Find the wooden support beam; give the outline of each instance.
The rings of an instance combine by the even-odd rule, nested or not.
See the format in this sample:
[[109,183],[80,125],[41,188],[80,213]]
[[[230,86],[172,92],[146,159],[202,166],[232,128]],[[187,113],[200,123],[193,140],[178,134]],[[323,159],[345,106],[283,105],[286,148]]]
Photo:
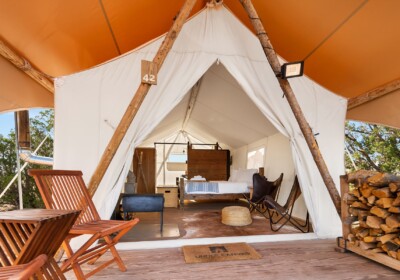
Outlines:
[[24,58],[20,56],[9,47],[0,39],[0,55],[1,55],[19,69],[24,72],[41,85],[50,92],[54,94],[54,86],[53,82],[48,79],[43,73],[36,69],[32,67],[30,63]]
[[[88,188],[89,193],[93,196],[99,185],[118,148],[129,127],[132,122],[151,86],[151,84],[141,83],[138,88],[133,98],[127,108],[120,122],[107,146],[89,183]],[[157,65],[158,72],[160,70],[162,65],[181,29],[184,23],[188,17],[196,1],[197,0],[186,0],[172,26],[161,45],[152,62]]]
[[200,88],[203,77],[202,76],[192,88],[191,87],[190,98],[188,104],[187,109],[184,120],[182,124],[181,130],[184,131],[189,120],[195,105]]
[[349,184],[347,179],[347,175],[341,175],[340,178],[341,195],[342,199],[341,204],[341,211],[342,231],[343,236],[346,241],[350,232],[351,225],[346,223],[347,220],[350,215],[349,214],[348,209],[349,207],[347,203],[347,195],[349,191]]
[[[324,160],[321,154],[313,133],[310,126],[306,120],[299,105],[288,81],[279,77],[277,77],[279,83],[287,99],[296,119],[303,134],[316,164],[332,200],[340,217],[341,209],[341,198]],[[281,72],[281,66],[271,43],[259,17],[253,5],[251,0],[239,0],[246,11],[254,28],[273,71],[278,76]]]
[[18,147],[21,149],[30,150],[31,147],[30,142],[30,137],[29,116],[29,111],[27,110],[23,110],[19,111],[16,111],[17,129]]
[[394,91],[400,89],[400,79],[398,79],[376,88],[356,97],[348,99],[348,105],[347,110],[350,110],[363,104],[378,98]]

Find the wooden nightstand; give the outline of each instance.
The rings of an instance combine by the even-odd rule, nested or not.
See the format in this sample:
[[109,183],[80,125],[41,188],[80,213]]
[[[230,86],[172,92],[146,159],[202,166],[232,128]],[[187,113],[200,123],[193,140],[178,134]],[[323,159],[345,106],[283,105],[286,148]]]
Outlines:
[[164,202],[164,207],[172,207],[177,208],[178,206],[178,186],[174,185],[160,185],[156,187],[156,192],[164,194],[165,204]]

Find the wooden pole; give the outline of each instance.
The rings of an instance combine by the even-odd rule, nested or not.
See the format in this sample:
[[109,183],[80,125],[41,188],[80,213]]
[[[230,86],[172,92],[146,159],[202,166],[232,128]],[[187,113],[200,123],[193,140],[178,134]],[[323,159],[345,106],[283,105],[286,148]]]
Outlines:
[[[127,108],[120,122],[106,148],[93,175],[92,176],[88,186],[89,193],[93,196],[99,185],[118,148],[129,127],[141,105],[151,86],[151,84],[141,83],[138,88],[133,98]],[[180,31],[184,23],[188,17],[196,1],[197,0],[186,0],[172,26],[166,36],[153,60],[156,65],[158,70],[160,69],[164,61]]]
[[30,137],[29,116],[29,111],[27,110],[22,110],[20,111],[16,111],[15,113],[17,117],[16,120],[17,120],[17,124],[18,132],[17,130],[18,140],[18,145],[20,149],[30,150],[31,148],[30,141]]
[[199,93],[200,88],[203,77],[201,77],[191,89],[190,96],[188,104],[187,109],[184,120],[182,124],[181,131],[184,131],[192,113],[195,105],[196,103],[197,97]]
[[[318,169],[327,188],[331,198],[340,217],[341,209],[341,199],[334,182],[331,176],[324,160],[321,154],[311,128],[305,118],[288,81],[279,77],[277,77],[279,83],[287,99],[308,145]],[[251,1],[252,0],[239,0],[246,11],[261,43],[261,44],[274,73],[278,76],[281,72],[281,66],[271,43],[259,17]]]
[[1,55],[19,69],[24,72],[41,85],[50,92],[54,94],[54,86],[52,81],[51,81],[41,72],[32,67],[30,63],[26,59],[19,56],[9,47],[2,41],[0,39],[0,55]]
[[385,95],[397,90],[400,89],[400,79],[398,79],[381,86],[373,89],[365,93],[353,98],[348,99],[348,105],[347,109],[350,110],[363,104],[371,101]]
[[347,195],[349,191],[349,185],[347,175],[344,175],[340,176],[340,184],[342,197],[341,206],[341,211],[342,231],[343,236],[346,241],[350,232],[351,225],[347,223],[347,218],[350,216],[348,212],[348,207],[346,199]]

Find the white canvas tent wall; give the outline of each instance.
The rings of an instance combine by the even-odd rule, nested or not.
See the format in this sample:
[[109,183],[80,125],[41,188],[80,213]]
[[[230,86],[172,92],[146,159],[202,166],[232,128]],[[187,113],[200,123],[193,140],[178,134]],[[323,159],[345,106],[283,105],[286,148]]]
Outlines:
[[[286,100],[282,98],[282,92],[260,46],[259,40],[228,11],[223,7],[219,9],[205,9],[186,23],[182,30],[159,73],[157,86],[152,87],[139,110],[94,196],[94,200],[101,216],[107,218],[111,215],[128,171],[134,149],[180,101],[212,64],[219,60],[226,68],[261,111],[279,131],[290,139],[296,170],[303,188],[303,194],[317,235],[323,237],[340,235],[341,230],[340,221],[335,209],[297,124]],[[55,107],[56,112],[55,127],[55,169],[79,169],[83,171],[86,182],[90,179],[107,144],[140,81],[140,63],[142,59],[151,60],[156,52],[163,38],[159,38],[145,46],[119,58],[87,71],[57,79]],[[302,109],[307,119],[317,136],[319,147],[337,187],[339,184],[339,175],[343,174],[344,119],[346,110],[346,100],[333,94],[303,76],[290,81]]]

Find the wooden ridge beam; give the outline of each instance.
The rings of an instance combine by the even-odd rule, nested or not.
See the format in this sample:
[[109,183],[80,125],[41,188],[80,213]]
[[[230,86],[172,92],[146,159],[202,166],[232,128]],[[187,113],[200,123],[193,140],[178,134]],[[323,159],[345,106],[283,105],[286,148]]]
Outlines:
[[54,94],[54,86],[53,82],[48,79],[43,73],[36,69],[32,67],[30,63],[24,58],[20,56],[3,42],[4,41],[0,40],[0,53],[4,58],[10,62],[19,69],[24,72],[34,80],[37,82],[50,92]]
[[287,99],[296,119],[303,134],[319,171],[326,186],[339,216],[341,212],[341,198],[324,160],[322,156],[310,126],[305,118],[291,87],[288,81],[278,76],[281,72],[281,65],[260,19],[253,5],[251,0],[239,0],[246,11],[260,41],[269,63],[277,77],[277,79]]
[[398,79],[393,81],[376,88],[356,97],[348,99],[348,105],[347,110],[350,110],[363,104],[371,101],[394,91],[400,89],[400,79]]
[[[120,122],[106,148],[93,175],[92,176],[88,185],[88,190],[91,196],[95,193],[120,144],[141,105],[151,86],[151,84],[141,83],[138,88],[133,98],[127,108]],[[197,0],[186,0],[160,47],[153,60],[154,63],[159,71],[164,61],[184,24]]]

